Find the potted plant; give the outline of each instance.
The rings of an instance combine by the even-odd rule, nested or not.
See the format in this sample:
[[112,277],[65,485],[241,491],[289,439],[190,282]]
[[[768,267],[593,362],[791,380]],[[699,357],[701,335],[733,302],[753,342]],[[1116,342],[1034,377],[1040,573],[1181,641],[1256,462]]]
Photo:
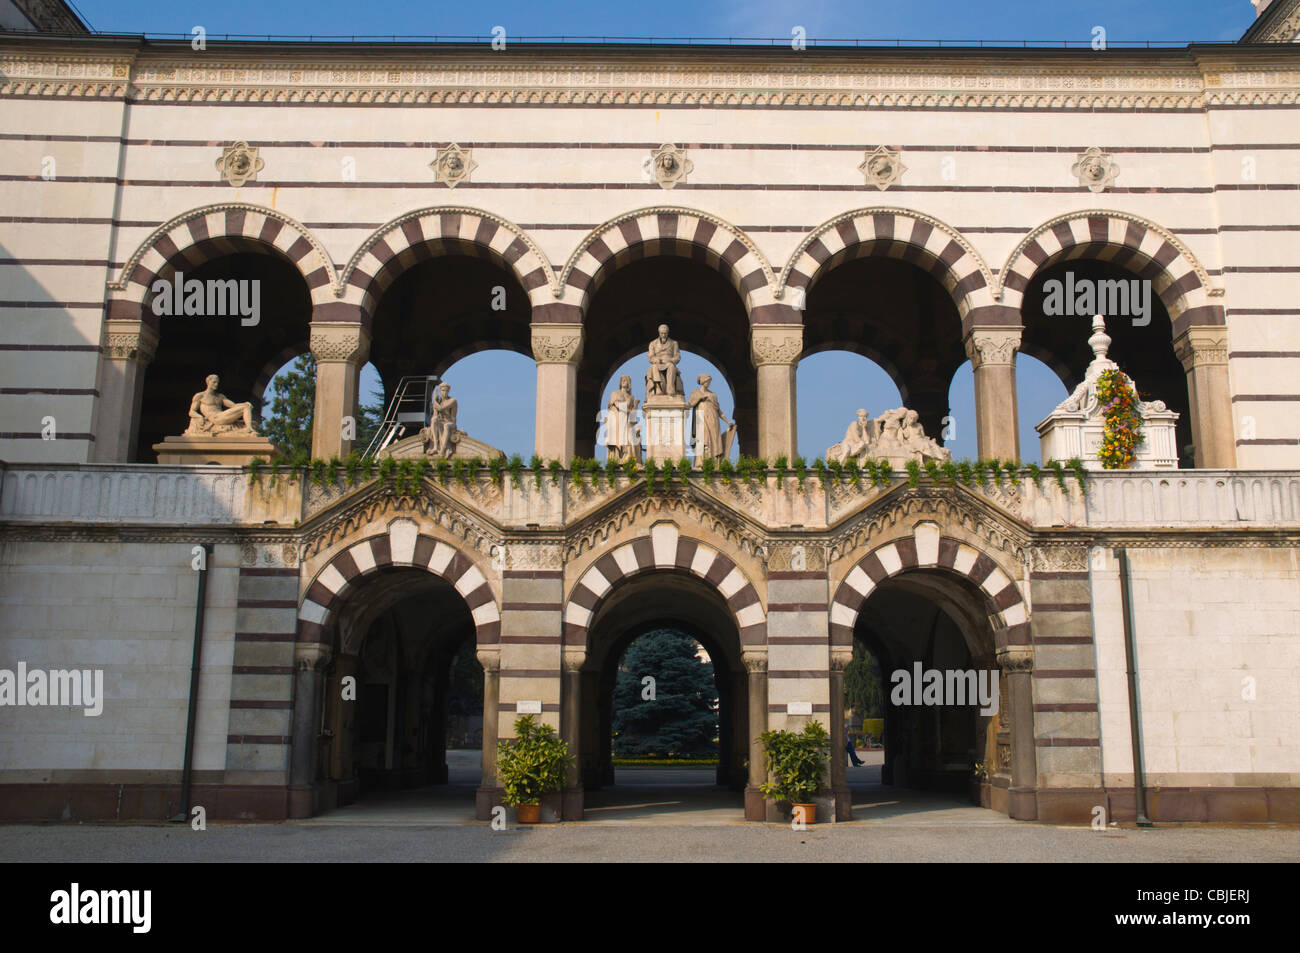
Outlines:
[[497,765],[498,777],[504,789],[504,800],[507,805],[517,807],[519,823],[539,823],[541,796],[563,790],[571,760],[568,744],[559,738],[551,726],[538,723],[534,715],[526,715],[517,719],[514,727],[515,737],[501,742]]
[[812,799],[822,789],[830,745],[826,728],[816,720],[808,722],[800,733],[772,729],[762,733],[759,738],[764,746],[770,780],[760,786],[765,797],[790,803],[794,814],[801,814],[805,823],[816,823],[816,806]]
[[982,805],[983,797],[983,788],[988,779],[989,775],[987,763],[981,760],[974,764],[971,779],[971,801],[977,805]]

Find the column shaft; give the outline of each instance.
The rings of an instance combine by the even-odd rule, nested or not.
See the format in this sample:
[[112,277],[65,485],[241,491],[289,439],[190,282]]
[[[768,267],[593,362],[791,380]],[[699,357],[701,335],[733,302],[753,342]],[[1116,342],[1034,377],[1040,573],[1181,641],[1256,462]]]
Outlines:
[[966,353],[972,363],[975,389],[976,431],[979,458],[1020,459],[1015,362],[1021,336],[1021,328],[985,328],[975,327],[965,338]]
[[[532,329],[532,347],[537,366],[537,384],[535,442],[535,453],[545,460],[557,459],[567,464],[575,451],[576,427],[576,390],[577,368],[582,355],[583,330],[581,325],[533,324]],[[582,422],[594,432],[597,425],[595,420]]]
[[344,434],[345,417],[353,421],[347,433],[354,434],[358,415],[357,393],[360,369],[369,353],[370,337],[368,331],[359,322],[314,322],[311,329],[310,346],[317,365],[312,444],[312,457],[327,459],[336,455],[344,457],[353,450],[353,438]]
[[767,655],[746,655],[744,661],[748,675],[749,778],[745,791],[745,820],[762,821],[766,819],[766,804],[760,788],[766,780],[766,762],[764,748],[759,736],[767,729],[768,686],[767,681]]
[[758,434],[758,454],[770,462],[783,455],[791,459],[798,454],[797,433],[797,391],[796,378],[798,361],[802,352],[803,332],[802,324],[754,326],[751,330],[751,358],[757,370]]
[[1226,469],[1236,467],[1235,432],[1227,360],[1227,340],[1226,327],[1192,327],[1175,342],[1175,350],[1187,374],[1192,434],[1195,450],[1194,463],[1197,468]]
[[[97,384],[98,394],[95,403],[93,432],[96,437],[90,452],[93,461],[118,463],[133,462],[138,438],[145,372],[156,351],[159,335],[139,320],[108,319],[105,326]],[[151,459],[137,462],[155,462]]]

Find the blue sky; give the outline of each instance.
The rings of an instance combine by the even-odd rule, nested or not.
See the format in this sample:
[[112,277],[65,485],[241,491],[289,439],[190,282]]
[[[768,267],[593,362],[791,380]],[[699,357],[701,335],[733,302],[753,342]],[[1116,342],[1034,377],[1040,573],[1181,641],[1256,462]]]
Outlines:
[[[965,0],[916,0],[889,4],[864,0],[729,0],[609,4],[607,0],[555,3],[480,1],[469,4],[369,0],[360,5],[351,0],[228,0],[220,4],[182,0],[74,0],[93,28],[106,32],[187,34],[197,25],[211,34],[336,35],[442,35],[487,36],[499,25],[511,36],[705,37],[789,37],[794,27],[803,27],[809,39],[1050,40],[1090,41],[1095,26],[1104,26],[1109,40],[1234,41],[1255,18],[1250,0],[1000,0],[996,3]],[[532,454],[536,372],[531,361],[515,353],[487,352],[458,361],[445,375],[459,399],[462,428],[504,451]],[[859,406],[874,414],[901,404],[897,389],[880,368],[860,356],[831,352],[803,361],[798,376],[799,452],[811,460],[839,439]],[[1041,363],[1022,355],[1017,362],[1022,456],[1026,460],[1038,460],[1038,438],[1032,427],[1066,395],[1063,385]],[[949,395],[956,431],[947,443],[957,457],[976,456],[972,374],[968,363],[956,373]],[[723,410],[730,417],[734,404],[720,372],[689,353],[682,364],[683,379],[691,383],[700,371],[712,372]],[[629,373],[640,384],[644,360],[638,357],[612,374]],[[370,366],[363,374],[362,394],[368,397],[377,378]]]

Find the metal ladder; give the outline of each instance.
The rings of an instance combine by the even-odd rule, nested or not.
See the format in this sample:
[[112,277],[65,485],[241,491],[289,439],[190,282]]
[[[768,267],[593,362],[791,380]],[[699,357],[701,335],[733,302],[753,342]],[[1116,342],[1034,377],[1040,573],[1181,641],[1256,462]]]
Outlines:
[[363,456],[372,457],[408,433],[408,427],[413,426],[412,433],[427,425],[432,401],[441,379],[438,375],[405,376],[400,379],[380,425]]

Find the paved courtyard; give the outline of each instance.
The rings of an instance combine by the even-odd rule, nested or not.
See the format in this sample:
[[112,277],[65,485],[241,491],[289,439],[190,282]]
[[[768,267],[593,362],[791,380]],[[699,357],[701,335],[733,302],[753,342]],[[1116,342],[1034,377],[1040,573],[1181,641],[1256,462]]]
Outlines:
[[1081,862],[1300,862],[1300,827],[1161,826],[1153,829],[1113,828],[1105,831],[1019,822],[951,797],[880,786],[878,761],[850,770],[855,820],[794,831],[786,824],[748,824],[741,819],[739,794],[714,787],[711,770],[618,770],[616,787],[589,795],[585,822],[496,830],[473,818],[473,794],[478,768],[473,753],[451,752],[451,785],[372,797],[320,817],[290,822],[257,824],[213,823],[200,833],[179,825],[0,825],[0,862],[35,860],[59,862],[314,862],[397,861],[514,862],[714,862],[718,861],[965,862],[1042,861]]

